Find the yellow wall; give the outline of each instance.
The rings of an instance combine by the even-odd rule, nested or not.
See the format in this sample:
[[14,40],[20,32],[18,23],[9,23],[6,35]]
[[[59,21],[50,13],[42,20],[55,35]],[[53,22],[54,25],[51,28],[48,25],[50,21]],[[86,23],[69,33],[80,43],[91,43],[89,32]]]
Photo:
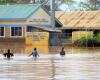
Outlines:
[[83,37],[93,37],[93,31],[75,31],[73,32],[72,33],[72,43],[75,43],[73,42]]
[[47,32],[34,32],[32,33],[27,33],[26,42],[26,53],[31,53],[31,51],[34,50],[32,49],[36,47],[40,53],[48,53],[48,47],[49,37],[49,33]]

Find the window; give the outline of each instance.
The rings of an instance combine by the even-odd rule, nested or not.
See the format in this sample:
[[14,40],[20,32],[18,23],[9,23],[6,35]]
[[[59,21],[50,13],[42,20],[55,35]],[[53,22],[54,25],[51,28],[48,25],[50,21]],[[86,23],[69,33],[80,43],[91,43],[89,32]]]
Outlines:
[[4,35],[4,27],[0,27],[0,37],[3,37]]
[[11,36],[22,36],[22,27],[11,27]]

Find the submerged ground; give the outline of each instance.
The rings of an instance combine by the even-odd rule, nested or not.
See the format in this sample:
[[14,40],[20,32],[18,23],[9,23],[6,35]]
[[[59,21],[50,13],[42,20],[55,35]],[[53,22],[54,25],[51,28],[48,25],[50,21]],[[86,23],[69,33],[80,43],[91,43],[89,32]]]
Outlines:
[[54,54],[53,53],[45,54],[40,54],[40,57],[36,60],[38,61],[34,61],[32,57],[28,57],[28,55],[26,54],[15,54],[15,57],[11,60],[9,61],[4,59],[2,55],[0,57],[0,80],[100,80],[100,52],[95,49],[90,49],[89,51],[85,50],[87,51],[83,50],[81,53],[80,50],[77,50],[77,53],[72,51],[73,52],[68,52],[65,57],[61,57],[58,52]]

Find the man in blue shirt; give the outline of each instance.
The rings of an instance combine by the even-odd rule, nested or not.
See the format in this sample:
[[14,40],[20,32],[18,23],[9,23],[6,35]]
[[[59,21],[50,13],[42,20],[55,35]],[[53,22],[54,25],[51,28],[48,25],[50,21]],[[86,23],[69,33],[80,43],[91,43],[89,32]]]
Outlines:
[[31,56],[32,55],[35,61],[37,59],[37,55],[38,57],[39,55],[36,48],[34,48],[34,49],[30,55],[28,56]]

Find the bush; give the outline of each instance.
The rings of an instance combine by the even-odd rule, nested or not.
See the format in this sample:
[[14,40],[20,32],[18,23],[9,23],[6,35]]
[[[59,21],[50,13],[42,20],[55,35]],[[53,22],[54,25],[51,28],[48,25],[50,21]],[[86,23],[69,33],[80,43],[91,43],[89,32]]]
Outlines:
[[86,47],[86,46],[89,47],[100,47],[100,33],[96,35],[93,36],[95,37],[86,36],[88,37],[83,37],[76,41],[74,43],[75,46]]

